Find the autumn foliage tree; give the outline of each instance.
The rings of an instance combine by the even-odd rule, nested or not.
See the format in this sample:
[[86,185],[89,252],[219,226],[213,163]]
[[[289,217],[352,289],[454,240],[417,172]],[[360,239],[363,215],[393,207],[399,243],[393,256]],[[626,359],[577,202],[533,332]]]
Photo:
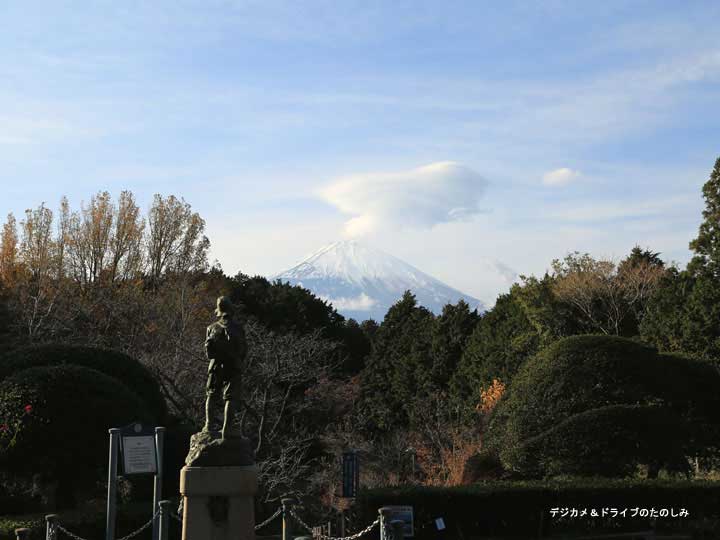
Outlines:
[[562,260],[553,261],[555,283],[553,289],[558,298],[575,308],[580,318],[594,331],[608,335],[619,335],[628,336],[637,335],[639,320],[649,299],[657,288],[665,271],[664,264],[656,254],[636,247],[628,258],[622,261],[619,265],[609,260],[592,258],[589,254],[570,253]]
[[13,214],[9,214],[4,224],[0,238],[0,279],[5,286],[9,286],[13,283],[17,267],[19,246],[16,220]]
[[144,284],[152,282],[156,287],[161,276],[172,273],[176,278],[208,270],[207,253],[210,241],[204,236],[205,222],[184,200],[171,196],[156,195],[145,218],[131,191],[122,191],[116,202],[107,191],[96,193],[76,211],[72,210],[67,199],[62,198],[57,216],[43,203],[35,209],[28,209],[18,227],[15,217],[11,213],[3,227],[0,245],[0,278],[9,294],[16,317],[14,326],[18,339],[31,342],[77,333],[93,335],[88,326],[106,330],[121,322],[113,313],[120,312],[127,317],[130,303],[142,310]]

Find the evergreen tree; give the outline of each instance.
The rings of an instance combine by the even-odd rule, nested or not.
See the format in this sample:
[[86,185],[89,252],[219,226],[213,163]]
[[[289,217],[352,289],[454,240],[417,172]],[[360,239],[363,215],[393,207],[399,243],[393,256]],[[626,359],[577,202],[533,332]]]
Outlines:
[[379,327],[378,323],[372,319],[367,319],[360,324],[362,330],[370,344],[372,345],[373,341],[374,341],[377,330]]
[[720,158],[718,158],[708,180],[702,188],[705,207],[697,238],[690,242],[690,247],[696,254],[683,272],[673,269],[667,271],[660,288],[652,297],[640,326],[641,336],[664,351],[689,353],[720,365],[720,278]]
[[513,293],[500,296],[494,307],[481,318],[468,340],[462,357],[450,383],[450,398],[468,415],[472,415],[480,398],[480,390],[490,385],[496,378],[507,384],[524,361],[538,350],[540,338],[539,334],[526,315],[524,309]]
[[442,314],[436,319],[433,331],[432,342],[432,363],[429,374],[431,387],[428,391],[445,391],[450,380],[457,367],[468,340],[480,318],[476,310],[470,311],[469,305],[461,299],[456,305],[448,304],[444,306]]
[[651,299],[647,307],[645,315],[640,325],[640,333],[642,338],[664,352],[674,352],[690,354],[699,358],[720,364],[720,289],[714,276],[704,275],[694,276],[690,272],[668,269],[659,289]]
[[691,241],[689,246],[696,254],[688,266],[688,270],[694,274],[707,271],[716,277],[720,276],[720,158],[718,158],[708,180],[704,185],[702,189],[705,207],[702,213],[703,221],[700,226],[697,238]]
[[367,361],[361,377],[361,407],[366,427],[376,427],[386,432],[409,424],[418,398],[418,390],[427,384],[429,368],[431,364],[432,333],[434,320],[433,314],[423,307],[418,306],[414,295],[407,290],[401,299],[389,309],[383,321],[376,332],[371,353]]
[[363,369],[365,361],[369,354],[371,349],[371,345],[370,341],[360,325],[355,319],[350,318],[345,323],[345,327],[343,333],[343,341],[347,355],[342,367],[343,374],[354,375],[358,373]]
[[665,268],[665,264],[661,258],[659,252],[653,252],[647,249],[644,249],[639,246],[635,246],[627,257],[621,261],[618,267],[618,274],[621,275],[630,271],[630,270],[645,267]]

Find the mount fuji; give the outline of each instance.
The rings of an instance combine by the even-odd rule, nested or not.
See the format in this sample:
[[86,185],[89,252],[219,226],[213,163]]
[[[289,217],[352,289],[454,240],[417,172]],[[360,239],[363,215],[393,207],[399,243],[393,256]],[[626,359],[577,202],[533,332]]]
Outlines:
[[405,290],[410,290],[416,297],[419,304],[438,314],[447,303],[456,303],[461,299],[468,303],[471,309],[485,310],[482,302],[449,286],[395,257],[354,240],[337,242],[324,247],[286,271],[273,277],[281,281],[307,288],[317,296],[329,302],[343,315],[360,321],[372,318],[379,322],[383,319],[388,309],[401,298]]

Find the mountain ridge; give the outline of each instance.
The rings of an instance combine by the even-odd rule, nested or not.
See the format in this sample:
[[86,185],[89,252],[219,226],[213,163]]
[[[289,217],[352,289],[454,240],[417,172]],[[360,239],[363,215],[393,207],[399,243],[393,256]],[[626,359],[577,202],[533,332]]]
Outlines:
[[416,296],[417,302],[438,315],[446,304],[464,300],[474,309],[482,311],[486,308],[481,301],[447,285],[397,257],[366,245],[356,240],[343,240],[324,246],[289,269],[272,277],[305,288],[332,304],[344,316],[360,320],[372,318],[380,322],[391,305],[399,300],[407,289]]

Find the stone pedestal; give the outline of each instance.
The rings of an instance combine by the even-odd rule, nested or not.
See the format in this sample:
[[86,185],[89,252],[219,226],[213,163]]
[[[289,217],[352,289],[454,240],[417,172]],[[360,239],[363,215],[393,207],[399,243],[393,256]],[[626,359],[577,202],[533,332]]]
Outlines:
[[180,491],[183,498],[183,529],[182,540],[255,540],[254,497],[257,490],[257,469],[255,465],[243,466],[182,467],[180,481]]

